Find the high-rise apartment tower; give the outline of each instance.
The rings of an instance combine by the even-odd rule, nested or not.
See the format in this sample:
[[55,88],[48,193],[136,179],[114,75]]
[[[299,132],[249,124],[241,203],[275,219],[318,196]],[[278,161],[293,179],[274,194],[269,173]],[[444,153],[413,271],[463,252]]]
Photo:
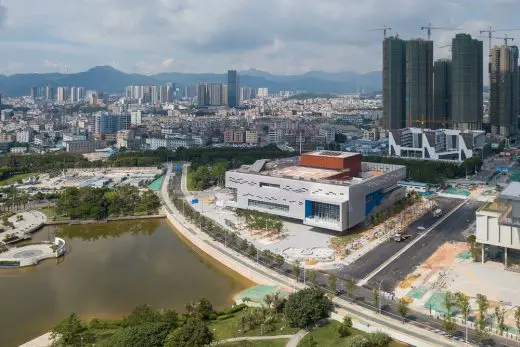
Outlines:
[[406,41],[395,37],[389,37],[384,40],[383,45],[383,117],[384,127],[389,130],[394,129],[400,129],[406,126],[405,120],[406,82]]
[[406,103],[405,107],[406,111],[406,126],[411,127],[423,125],[427,127],[431,125],[430,122],[433,118],[433,41],[428,41],[421,39],[414,39],[406,42]]
[[482,128],[483,106],[483,42],[472,38],[469,34],[457,34],[452,40],[452,107],[451,112],[453,123],[453,127],[460,130],[478,130]]
[[236,70],[228,70],[227,99],[227,103],[230,108],[233,108],[239,106],[240,102],[240,96],[239,77]]
[[512,46],[503,45],[493,47],[491,52],[490,91],[490,108],[489,112],[490,116],[491,130],[493,134],[502,136],[507,138],[516,136],[518,129],[519,93],[519,70],[518,65],[519,51],[517,46]]

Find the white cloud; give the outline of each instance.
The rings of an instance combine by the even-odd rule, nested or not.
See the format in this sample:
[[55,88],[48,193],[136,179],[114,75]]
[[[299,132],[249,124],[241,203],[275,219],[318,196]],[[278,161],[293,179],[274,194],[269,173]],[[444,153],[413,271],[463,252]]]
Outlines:
[[164,60],[161,63],[162,68],[168,68],[172,66],[175,60],[172,58],[168,58]]
[[[491,25],[503,28],[518,28],[516,16],[520,11],[520,0],[319,0],[146,0],[48,0],[41,2],[30,0],[3,0],[5,10],[0,12],[0,23],[4,23],[0,48],[11,53],[0,58],[0,67],[6,68],[8,62],[16,60],[16,56],[24,56],[25,68],[39,71],[43,55],[50,61],[67,61],[79,71],[95,65],[102,65],[117,61],[122,70],[149,73],[168,70],[200,72],[225,71],[229,66],[258,68],[280,73],[300,73],[311,69],[369,71],[381,68],[381,33],[367,30],[388,24],[404,38],[425,37],[425,33],[419,29],[431,22],[436,27],[458,27],[476,37],[480,35],[479,31]],[[432,34],[436,47],[448,43],[455,32],[434,30]],[[449,56],[449,50],[438,49],[436,56]]]

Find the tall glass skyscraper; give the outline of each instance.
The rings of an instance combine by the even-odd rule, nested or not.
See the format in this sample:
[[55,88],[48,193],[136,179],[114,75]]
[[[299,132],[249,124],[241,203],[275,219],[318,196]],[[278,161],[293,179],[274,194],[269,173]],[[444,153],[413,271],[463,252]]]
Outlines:
[[228,70],[228,84],[227,89],[228,93],[227,98],[227,103],[230,108],[233,108],[239,106],[240,100],[240,95],[239,78],[236,70]]

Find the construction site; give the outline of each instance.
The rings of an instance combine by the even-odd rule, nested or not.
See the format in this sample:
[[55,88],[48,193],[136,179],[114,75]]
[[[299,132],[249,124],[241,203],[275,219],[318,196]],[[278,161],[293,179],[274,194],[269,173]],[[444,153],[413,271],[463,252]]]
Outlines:
[[[515,308],[520,305],[520,298],[517,294],[520,281],[520,273],[508,271],[504,271],[504,266],[497,262],[487,262],[483,264],[474,261],[471,256],[470,247],[467,243],[457,242],[450,242],[444,244],[430,257],[405,278],[395,289],[395,295],[399,298],[405,298],[415,310],[421,311],[432,316],[443,317],[447,312],[445,305],[446,292],[456,293],[460,292],[469,297],[471,306],[470,321],[474,321],[478,313],[478,306],[476,298],[478,294],[485,294],[489,302],[488,315],[492,318],[496,307],[501,307],[505,309],[505,324],[509,327],[508,331],[512,333],[518,333],[515,324]],[[462,316],[459,315],[458,319],[462,320]]]

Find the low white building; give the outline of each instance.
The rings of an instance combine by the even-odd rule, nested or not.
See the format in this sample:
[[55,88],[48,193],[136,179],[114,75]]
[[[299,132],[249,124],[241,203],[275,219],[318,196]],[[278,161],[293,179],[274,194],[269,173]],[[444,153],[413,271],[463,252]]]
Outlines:
[[17,132],[16,135],[16,141],[20,143],[29,143],[33,141],[34,137],[34,131],[32,128],[28,127],[24,129]]
[[302,221],[306,225],[337,231],[343,231],[362,223],[375,211],[396,201],[404,196],[404,189],[396,184],[406,177],[406,166],[362,162],[360,153],[322,151],[304,154],[300,157],[282,159],[273,161],[259,160],[252,165],[245,165],[238,169],[226,172],[226,187],[232,189],[236,199],[230,203],[230,207],[256,210]]
[[[520,182],[512,182],[501,192],[496,201],[488,203],[479,209],[476,213],[476,241],[484,245],[493,246],[503,248],[504,261],[506,268],[508,265],[508,254],[512,249],[516,254],[520,249]],[[482,262],[485,262],[485,256],[484,247],[482,247]]]
[[389,144],[389,155],[391,156],[438,160],[447,160],[461,162],[468,158],[479,155],[486,143],[485,131],[479,131],[444,129],[430,130],[432,129],[410,128],[403,128],[405,129],[392,130],[388,132]]

